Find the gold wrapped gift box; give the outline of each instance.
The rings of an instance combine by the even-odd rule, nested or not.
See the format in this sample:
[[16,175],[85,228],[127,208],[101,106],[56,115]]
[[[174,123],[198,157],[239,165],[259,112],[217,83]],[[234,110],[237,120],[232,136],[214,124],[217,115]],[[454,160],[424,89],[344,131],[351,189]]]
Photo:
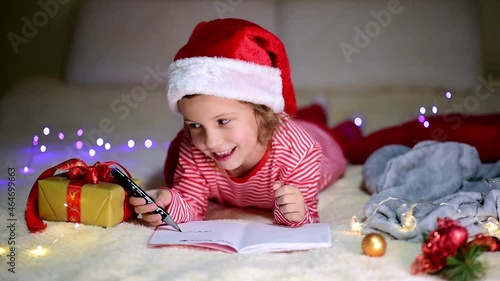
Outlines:
[[[110,227],[137,216],[132,207],[128,202],[130,194],[123,189],[119,184],[103,182],[102,181],[97,184],[86,183],[80,182],[81,188],[68,187],[70,184],[75,187],[75,182],[65,177],[56,176],[38,180],[38,189],[39,195],[38,199],[39,213],[40,218],[51,221],[65,221],[76,222],[84,224],[106,227]],[[140,186],[140,180],[134,178],[133,180]]]

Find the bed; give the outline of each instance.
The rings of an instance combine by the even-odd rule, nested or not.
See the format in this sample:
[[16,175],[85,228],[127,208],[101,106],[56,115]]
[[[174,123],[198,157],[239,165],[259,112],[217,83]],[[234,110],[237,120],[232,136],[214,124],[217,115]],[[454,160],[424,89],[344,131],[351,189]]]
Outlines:
[[[213,3],[203,4],[196,1],[172,2],[152,1],[147,7],[134,1],[105,1],[88,1],[80,13],[65,79],[61,80],[51,77],[33,77],[17,83],[0,100],[1,156],[0,218],[3,228],[0,234],[1,280],[301,280],[441,280],[435,275],[411,275],[410,265],[421,251],[421,244],[387,238],[387,251],[382,257],[368,257],[361,252],[361,242],[364,235],[350,231],[352,216],[363,217],[363,207],[371,195],[363,188],[362,165],[349,165],[343,177],[319,194],[320,219],[331,226],[333,247],[301,252],[247,255],[196,249],[176,248],[151,249],[146,246],[153,229],[133,220],[109,228],[80,224],[47,221],[47,229],[41,233],[29,233],[24,222],[24,210],[29,191],[39,175],[46,169],[71,158],[79,158],[90,164],[100,161],[117,161],[125,167],[148,188],[163,186],[163,167],[169,143],[181,126],[180,119],[168,111],[163,78],[152,73],[159,66],[161,71],[198,20],[214,16]],[[319,94],[326,96],[330,106],[330,122],[334,124],[350,118],[362,117],[364,134],[417,117],[419,108],[435,105],[442,110],[465,104],[475,97],[479,104],[473,110],[463,105],[462,110],[469,114],[498,112],[500,97],[497,92],[482,100],[475,96],[479,56],[463,58],[464,70],[451,70],[436,78],[436,73],[425,75],[425,68],[416,69],[424,82],[417,86],[404,83],[404,76],[394,77],[394,82],[371,83],[362,77],[370,72],[361,71],[359,83],[354,79],[339,86],[327,85],[328,79],[314,77],[312,81],[300,76],[297,80],[297,97],[299,104],[306,104]],[[325,3],[305,7],[301,0],[279,6],[273,1],[258,1],[234,6],[231,16],[246,16],[278,31],[277,9],[288,11],[280,30],[287,41],[292,41],[291,30],[283,30],[285,23],[300,12],[324,11]],[[267,213],[224,207],[212,204],[207,219],[223,218],[271,222]],[[500,274],[500,260],[497,253],[485,253],[481,257],[487,268],[484,280],[496,280]],[[453,100],[443,98],[451,78],[464,85],[453,88]],[[122,35],[117,28],[124,24],[118,20],[130,19],[131,36]],[[144,91],[143,77],[148,74],[158,83]],[[194,4],[209,7],[212,14],[193,12]],[[291,43],[292,68],[300,49]],[[168,33],[168,38],[147,41],[158,32]],[[454,10],[458,17],[468,11],[467,3]],[[399,72],[398,65],[386,66],[389,76]],[[15,194],[7,196],[8,184],[15,181]],[[9,167],[15,169],[15,176],[9,180],[7,175]],[[165,52],[162,48],[171,38],[173,43]],[[193,17],[184,21],[181,14],[193,13]],[[295,61],[298,71],[304,74],[304,66]],[[95,144],[98,137],[103,139],[103,146]],[[465,26],[466,35],[474,27]],[[148,51],[138,52],[142,44]],[[81,142],[81,149],[74,147],[77,141]],[[118,15],[110,22],[110,14]],[[83,135],[78,135],[79,128],[84,130]],[[344,8],[352,8],[351,4],[344,4]],[[45,127],[51,131],[44,135]],[[360,6],[368,9],[366,2]],[[115,40],[108,38],[112,32]],[[176,12],[164,12],[174,8]],[[157,28],[160,23],[168,25]],[[130,49],[122,49],[128,44]]]

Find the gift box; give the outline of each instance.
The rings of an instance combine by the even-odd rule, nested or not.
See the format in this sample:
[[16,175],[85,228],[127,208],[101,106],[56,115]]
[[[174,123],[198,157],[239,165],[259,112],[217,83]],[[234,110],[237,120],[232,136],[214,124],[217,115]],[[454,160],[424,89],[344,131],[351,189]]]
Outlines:
[[[105,227],[110,227],[118,224],[131,218],[132,212],[126,210],[131,205],[128,203],[129,195],[121,186],[115,183],[100,182],[97,184],[93,184],[80,180],[73,181],[65,177],[55,176],[38,181],[38,208],[40,218],[51,221],[66,221]],[[140,180],[134,179],[132,180],[140,186]]]
[[[99,162],[89,167],[82,161],[78,159],[71,159],[45,171],[37,180],[33,186],[29,196],[26,211],[26,220],[28,228],[31,232],[42,230],[46,227],[42,220],[55,221],[65,221],[105,227],[111,227],[138,216],[129,202],[129,198],[133,193],[129,190],[124,189],[110,173],[112,164],[117,164],[131,177],[127,170],[115,162]],[[67,170],[67,172],[55,175],[56,170]],[[140,179],[131,179],[140,186]]]

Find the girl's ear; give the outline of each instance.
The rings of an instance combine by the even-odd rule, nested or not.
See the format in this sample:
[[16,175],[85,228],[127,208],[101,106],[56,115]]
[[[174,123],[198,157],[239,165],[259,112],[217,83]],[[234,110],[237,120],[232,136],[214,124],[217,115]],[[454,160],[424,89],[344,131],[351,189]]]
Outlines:
[[256,122],[259,128],[262,125],[263,119],[261,114],[258,114],[257,110],[255,108],[253,111],[255,118]]

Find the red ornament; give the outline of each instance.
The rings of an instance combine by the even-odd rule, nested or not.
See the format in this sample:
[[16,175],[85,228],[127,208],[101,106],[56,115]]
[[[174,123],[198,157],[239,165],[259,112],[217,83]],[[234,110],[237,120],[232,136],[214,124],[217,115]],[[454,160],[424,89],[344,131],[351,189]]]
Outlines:
[[500,251],[500,240],[496,237],[479,234],[471,241],[467,244],[468,236],[467,228],[461,226],[456,222],[448,218],[438,218],[438,228],[430,233],[428,237],[422,246],[423,253],[417,256],[411,267],[411,274],[439,273],[448,280],[475,280],[480,278],[484,273],[484,268],[478,258],[483,251]]
[[467,229],[456,222],[448,218],[437,218],[438,228],[429,233],[428,239],[423,243],[422,248],[423,254],[419,255],[414,262],[411,267],[412,274],[431,273],[437,272],[446,266],[448,256],[455,256],[459,248],[467,244],[468,234]]
[[468,249],[469,248],[474,245],[480,246],[484,249],[483,250],[487,252],[491,252],[500,251],[500,239],[496,237],[492,236],[485,236],[482,234],[477,234],[474,239],[467,244]]

